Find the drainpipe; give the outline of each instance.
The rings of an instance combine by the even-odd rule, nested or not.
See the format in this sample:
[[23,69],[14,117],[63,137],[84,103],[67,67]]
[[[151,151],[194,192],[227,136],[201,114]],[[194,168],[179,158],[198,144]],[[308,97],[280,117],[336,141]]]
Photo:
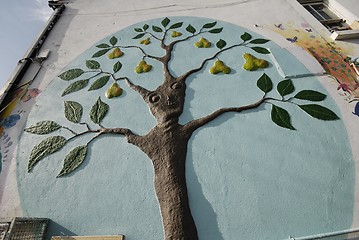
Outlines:
[[288,240],[308,240],[319,239],[323,239],[325,238],[337,236],[344,235],[352,233],[359,233],[359,228],[354,228],[356,229],[352,229],[339,231],[327,233],[325,233],[314,235],[302,237],[297,238],[291,237],[290,236]]
[[49,1],[49,6],[55,10],[51,16],[35,42],[34,42],[26,53],[23,59],[20,60],[13,74],[0,92],[0,109],[3,109],[6,105],[11,99],[12,92],[17,89],[17,87],[20,82],[33,61],[38,60],[44,60],[39,58],[37,55],[42,46],[53,27],[60,17],[65,8],[65,2],[61,1]]

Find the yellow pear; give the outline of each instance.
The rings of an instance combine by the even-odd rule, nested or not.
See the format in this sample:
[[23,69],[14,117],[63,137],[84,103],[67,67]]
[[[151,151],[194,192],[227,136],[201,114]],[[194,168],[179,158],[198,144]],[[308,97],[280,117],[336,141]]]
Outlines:
[[225,74],[229,74],[231,71],[231,69],[222,62],[224,61],[217,60],[214,65],[210,68],[210,73],[213,74],[217,74],[221,72]]
[[141,39],[140,44],[147,45],[151,43],[150,38],[147,38],[142,40]]
[[243,66],[244,69],[250,71],[254,71],[260,68],[267,68],[269,65],[268,61],[267,61],[263,59],[257,58],[254,56],[248,53],[245,53],[243,56],[243,57],[245,60],[245,62]]
[[176,37],[178,37],[182,35],[182,33],[181,32],[173,31],[172,30],[172,35],[171,36],[175,38]]
[[119,58],[120,57],[124,55],[124,53],[117,47],[113,49],[113,51],[108,54],[108,58],[111,59]]
[[107,90],[105,94],[107,98],[110,98],[108,99],[115,97],[121,96],[123,92],[123,89],[116,83],[118,82],[114,82]]
[[142,60],[135,68],[135,72],[139,74],[140,73],[144,73],[148,72],[152,69],[152,65],[148,64],[147,63],[145,60]]
[[199,41],[195,43],[195,46],[199,48],[210,48],[211,46],[211,42],[210,42],[205,38],[201,37]]

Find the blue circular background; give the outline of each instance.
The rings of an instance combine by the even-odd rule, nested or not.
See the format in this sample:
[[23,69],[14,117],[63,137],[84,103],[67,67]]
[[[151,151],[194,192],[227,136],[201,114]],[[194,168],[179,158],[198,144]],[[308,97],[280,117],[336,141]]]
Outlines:
[[[323,121],[312,118],[295,106],[277,103],[290,113],[296,131],[280,128],[271,121],[270,115],[271,105],[266,105],[240,114],[228,113],[196,131],[189,142],[186,173],[191,208],[201,239],[212,240],[229,239],[285,239],[289,236],[301,236],[350,228],[352,222],[354,201],[354,165],[345,127],[342,121]],[[34,146],[45,137],[23,133],[20,140],[17,160],[18,182],[22,209],[25,215],[51,218],[49,233],[55,235],[100,235],[123,234],[130,240],[144,239],[155,240],[163,238],[163,233],[160,213],[153,186],[153,169],[147,156],[134,146],[127,143],[123,137],[105,136],[91,143],[88,155],[82,166],[68,177],[55,178],[61,169],[66,154],[74,147],[84,144],[89,138],[82,137],[66,145],[64,149],[42,160],[31,173],[27,173],[28,156]],[[233,69],[230,75],[210,75],[209,69],[215,61],[210,61],[203,70],[189,78],[184,110],[180,120],[182,124],[206,115],[221,107],[245,105],[256,101],[263,95],[256,85],[257,79],[264,73],[271,77],[275,85],[282,79],[269,55],[262,55],[242,46],[223,53],[218,57]],[[27,127],[41,120],[51,120],[80,132],[86,128],[66,121],[63,112],[63,101],[75,101],[81,103],[84,109],[83,121],[90,123],[89,112],[99,95],[110,107],[110,111],[103,121],[105,127],[127,127],[139,134],[146,134],[156,123],[142,99],[123,82],[119,84],[124,90],[123,96],[109,100],[104,95],[106,87],[95,91],[84,90],[61,97],[61,93],[70,84],[56,77],[39,97],[28,118]],[[203,60],[218,51],[214,44],[220,39],[224,39],[228,46],[241,42],[240,37],[244,32],[249,32],[255,39],[264,37],[233,24],[217,21],[217,26],[225,29],[219,34],[203,34],[214,45],[209,49],[199,49],[193,46],[200,36],[175,46],[170,67],[173,74],[177,76],[199,65]],[[125,54],[119,59],[109,60],[105,55],[97,59],[105,71],[111,71],[113,64],[118,60],[124,65],[116,76],[127,76],[135,83],[153,90],[163,82],[162,65],[151,59],[145,59],[154,67],[149,73],[138,75],[133,70],[143,56],[137,49],[121,49]],[[132,30],[145,24],[160,26],[161,19],[154,19],[128,27],[105,38],[81,54],[59,73],[74,68],[86,69],[85,64],[98,49],[96,45],[109,42],[111,36],[117,36],[120,45],[136,45],[140,41],[131,39],[137,34]],[[242,67],[244,60],[242,56],[247,52],[271,62],[269,68],[252,72],[245,71]],[[300,62],[273,42],[263,45],[278,56],[292,62],[288,65],[304,73],[308,72]],[[192,17],[170,17],[172,23],[184,21],[181,31],[184,37],[189,35],[185,30],[189,23],[198,30],[203,24],[216,20]],[[297,92],[302,89],[311,89],[325,93],[324,89],[314,77],[293,80]],[[149,54],[158,55],[165,54],[153,38],[152,43],[143,47]],[[339,109],[329,96],[322,104],[339,114]],[[72,136],[68,131],[62,129],[52,135]],[[269,95],[279,96],[274,89]]]

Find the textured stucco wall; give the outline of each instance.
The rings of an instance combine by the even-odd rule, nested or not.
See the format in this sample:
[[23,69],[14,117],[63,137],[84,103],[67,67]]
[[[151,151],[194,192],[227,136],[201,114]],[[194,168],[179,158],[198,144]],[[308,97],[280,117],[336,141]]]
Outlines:
[[[351,114],[352,108],[339,95],[328,77],[295,79],[295,86],[329,92],[330,96],[325,104],[340,115],[343,121],[325,122],[307,118],[292,107],[293,120],[298,130],[290,133],[275,126],[270,119],[270,107],[266,106],[242,116],[231,114],[222,117],[194,134],[190,142],[187,154],[187,174],[191,206],[201,239],[236,239],[243,236],[247,239],[269,238],[274,239],[307,235],[356,227],[355,180],[355,164],[359,156],[355,149],[357,116]],[[64,179],[54,178],[61,167],[64,155],[70,148],[65,148],[63,154],[57,153],[38,165],[32,174],[26,173],[27,156],[35,142],[41,140],[22,133],[17,157],[17,181],[14,164],[7,180],[18,184],[22,213],[26,216],[49,216],[53,221],[51,228],[54,232],[62,231],[66,234],[110,234],[123,233],[130,239],[160,239],[162,234],[161,220],[152,185],[153,175],[150,162],[144,154],[121,139],[104,137],[91,146],[91,153],[85,164],[79,171]],[[93,54],[96,43],[107,41],[114,33],[125,40],[134,34],[131,25],[139,22],[146,23],[158,22],[166,16],[178,16],[177,20],[200,25],[202,20],[179,16],[191,16],[204,17],[225,21],[221,23],[225,30],[220,36],[230,44],[236,42],[235,33],[247,31],[272,40],[268,47],[278,59],[289,59],[281,65],[285,70],[303,73],[308,73],[305,67],[290,54],[284,47],[296,53],[291,43],[268,27],[280,23],[300,23],[304,21],[291,5],[283,1],[254,1],[222,2],[208,1],[204,4],[185,1],[179,4],[174,2],[133,2],[124,4],[109,0],[105,1],[76,1],[69,3],[62,17],[44,47],[52,50],[35,85],[44,92],[39,96],[27,122],[23,119],[22,124],[28,125],[42,119],[63,118],[61,92],[64,88],[63,82],[56,77],[61,71],[81,64]],[[245,103],[257,98],[260,93],[254,84],[263,71],[248,73],[241,68],[243,50],[236,50],[222,56],[228,65],[236,66],[233,74],[219,80],[208,73],[209,66],[190,81],[186,101],[185,110],[180,120],[183,124],[194,118],[207,114],[221,106],[231,106],[237,104],[238,96]],[[119,100],[121,107],[111,102],[111,113],[105,123],[110,124],[119,121],[133,127],[140,134],[146,133],[155,123],[142,101],[125,86],[125,96]],[[171,64],[175,73],[180,73],[192,66],[191,61],[206,56],[201,54],[189,55],[185,52],[194,45],[190,42],[175,50],[175,58]],[[148,76],[152,81],[143,81],[144,86],[153,89],[162,81],[161,71],[152,71]],[[93,103],[91,93],[84,92],[73,97],[89,109]],[[276,82],[282,78],[273,64],[266,71]],[[135,66],[138,56],[134,55],[127,63]],[[1,201],[8,202],[9,197],[4,190]],[[126,73],[133,74],[133,69],[124,67]],[[312,57],[300,55],[301,61]],[[136,75],[135,82],[143,84]],[[5,211],[2,217],[12,215]],[[211,36],[214,43],[219,37]],[[153,62],[154,69],[161,68]],[[274,61],[268,55],[262,57]],[[258,9],[267,9],[262,14]]]

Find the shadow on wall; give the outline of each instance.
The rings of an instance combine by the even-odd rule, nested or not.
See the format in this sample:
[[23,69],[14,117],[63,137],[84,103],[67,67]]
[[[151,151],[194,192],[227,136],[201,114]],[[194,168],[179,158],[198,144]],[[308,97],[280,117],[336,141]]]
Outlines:
[[[198,233],[200,239],[215,240],[224,240],[223,236],[219,229],[218,225],[217,216],[213,209],[211,204],[206,198],[203,193],[203,190],[194,169],[192,151],[192,141],[190,139],[187,154],[186,167],[186,171],[187,185],[191,187],[188,189],[190,202],[191,202],[191,199],[195,199],[197,204],[196,205],[196,209],[191,209],[192,214],[194,218]],[[198,218],[195,216],[200,216]],[[197,212],[198,214],[194,214]]]
[[[189,141],[188,146],[186,161],[186,177],[189,195],[191,210],[192,214],[194,218],[200,239],[213,240],[224,240],[223,234],[220,231],[218,224],[217,214],[215,212],[211,204],[204,195],[203,190],[196,173],[194,168],[193,147],[193,141],[196,135],[200,131],[196,130]],[[210,123],[205,126],[208,128],[217,127],[223,124],[229,120],[236,116],[236,113],[226,113],[215,121]],[[194,90],[190,87],[188,87],[186,94],[185,108],[190,109],[189,103],[194,99]],[[266,110],[264,106],[261,106],[256,109],[248,110],[247,113],[258,112]],[[193,115],[189,111],[189,115],[185,117],[187,121],[194,119]],[[195,203],[191,202],[191,199],[195,199]]]
[[77,236],[76,234],[67,229],[62,226],[51,220],[50,219],[49,224],[47,230],[47,234],[46,239],[49,240],[54,236]]

